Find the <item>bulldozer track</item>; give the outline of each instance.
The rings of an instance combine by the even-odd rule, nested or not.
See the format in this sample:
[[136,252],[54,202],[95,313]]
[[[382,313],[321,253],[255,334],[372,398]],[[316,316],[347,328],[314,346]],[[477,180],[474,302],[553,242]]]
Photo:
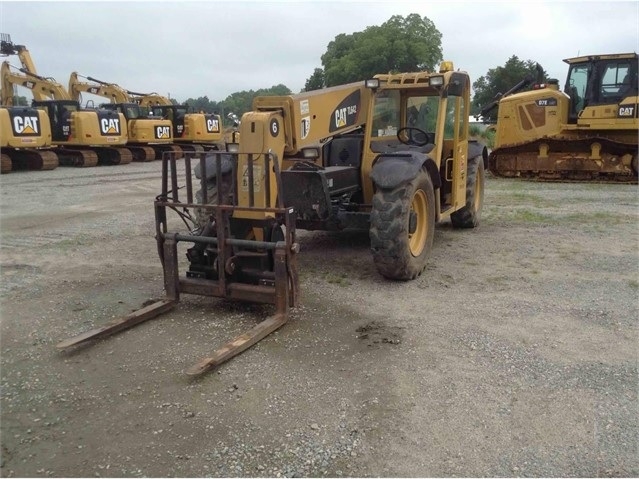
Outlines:
[[[501,148],[492,151],[489,157],[489,170],[494,176],[509,178],[517,177],[549,182],[584,182],[607,183],[637,183],[637,146],[603,138],[594,138],[571,140],[546,138],[515,147]],[[539,152],[546,152],[542,156]]]

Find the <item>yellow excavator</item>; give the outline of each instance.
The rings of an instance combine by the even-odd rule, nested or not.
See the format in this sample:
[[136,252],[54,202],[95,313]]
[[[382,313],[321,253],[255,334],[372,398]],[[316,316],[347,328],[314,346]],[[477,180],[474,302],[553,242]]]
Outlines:
[[39,109],[23,106],[14,107],[0,107],[0,142],[1,160],[0,173],[4,174],[16,170],[51,170],[56,168],[59,164],[58,156],[51,150],[52,142],[50,125],[45,112]]
[[223,125],[220,115],[194,112],[186,105],[175,104],[168,98],[154,93],[148,94],[129,92],[133,101],[143,107],[147,107],[154,117],[169,119],[172,123],[174,140],[184,151],[199,152],[223,149],[224,145]]
[[[229,150],[187,155],[180,163],[169,155],[163,158],[162,183],[154,204],[157,247],[164,272],[166,297],[114,322],[58,343],[60,350],[115,333],[170,310],[177,305],[182,294],[193,294],[275,305],[275,314],[191,367],[186,373],[198,376],[251,346],[287,322],[288,308],[298,305],[299,293],[296,228],[315,230],[363,229],[369,231],[372,260],[382,277],[401,281],[414,279],[424,271],[432,247],[436,222],[450,221],[455,228],[474,228],[479,224],[483,201],[486,146],[469,138],[470,79],[467,73],[454,69],[452,62],[443,62],[439,71],[377,75],[369,80],[293,95],[254,98],[253,111],[244,114],[239,125],[239,143],[227,145]],[[183,276],[179,271],[181,253],[185,252],[189,267]]]
[[170,151],[181,152],[180,148],[172,144],[173,140],[172,124],[169,120],[158,117],[148,116],[147,110],[131,100],[128,92],[117,84],[104,82],[91,77],[83,77],[89,82],[81,81],[77,72],[72,72],[70,76],[68,90],[72,99],[81,102],[81,93],[85,92],[109,99],[110,103],[100,105],[101,108],[110,109],[123,114],[127,121],[128,133],[127,148],[132,152],[134,161],[148,161],[159,159],[164,151]]
[[13,44],[8,35],[3,34],[1,38],[0,52],[3,56],[18,55],[23,66],[19,68],[13,67],[5,60],[0,68],[1,88],[1,106],[13,106],[13,87],[24,87],[31,91],[33,98],[32,107],[46,111],[49,122],[54,150],[58,157],[60,165],[85,166],[125,164],[132,161],[132,154],[128,149],[121,147],[127,143],[127,125],[123,114],[110,110],[82,110],[78,102],[73,100],[63,86],[51,78],[46,78],[35,73],[35,66],[26,47]]
[[529,82],[522,81],[500,99],[484,108],[482,114],[498,105],[495,143],[489,159],[489,169],[495,176],[530,178],[551,181],[588,181],[637,182],[639,136],[638,55],[634,53],[584,56],[564,59],[569,66],[567,78],[563,91],[559,89],[558,80],[550,80],[545,84],[536,84],[530,91],[517,91],[529,86]]

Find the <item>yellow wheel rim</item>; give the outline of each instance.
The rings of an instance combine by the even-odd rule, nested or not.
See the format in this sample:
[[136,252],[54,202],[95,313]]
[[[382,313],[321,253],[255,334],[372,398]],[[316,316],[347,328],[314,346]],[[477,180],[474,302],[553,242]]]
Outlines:
[[409,247],[411,254],[415,257],[419,256],[423,251],[425,247],[428,234],[427,211],[427,200],[425,192],[420,189],[415,192],[411,202],[411,211],[415,216],[416,224],[415,231],[411,234],[409,232]]

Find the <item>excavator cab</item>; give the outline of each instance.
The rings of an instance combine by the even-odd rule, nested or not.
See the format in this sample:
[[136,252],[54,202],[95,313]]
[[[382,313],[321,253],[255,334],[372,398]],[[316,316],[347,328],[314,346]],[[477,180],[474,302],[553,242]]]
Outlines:
[[105,103],[100,105],[100,108],[110,110],[117,111],[123,114],[126,120],[133,120],[141,118],[145,118],[146,116],[139,105],[134,103]]
[[173,135],[176,139],[182,137],[184,130],[184,120],[185,116],[188,111],[187,107],[175,105],[155,105],[150,108],[150,111],[154,117],[158,117],[172,121]]
[[73,112],[79,111],[79,103],[71,100],[49,100],[37,101],[33,100],[32,105],[33,107],[46,109],[51,127],[52,137],[53,142],[68,142],[71,135],[72,116]]

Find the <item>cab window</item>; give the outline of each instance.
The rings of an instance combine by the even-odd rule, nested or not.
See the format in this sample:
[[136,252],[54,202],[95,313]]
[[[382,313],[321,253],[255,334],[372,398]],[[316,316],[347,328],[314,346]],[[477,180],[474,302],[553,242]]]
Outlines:
[[397,90],[386,90],[378,92],[374,101],[372,136],[374,138],[391,136],[395,137],[400,127],[400,92]]

